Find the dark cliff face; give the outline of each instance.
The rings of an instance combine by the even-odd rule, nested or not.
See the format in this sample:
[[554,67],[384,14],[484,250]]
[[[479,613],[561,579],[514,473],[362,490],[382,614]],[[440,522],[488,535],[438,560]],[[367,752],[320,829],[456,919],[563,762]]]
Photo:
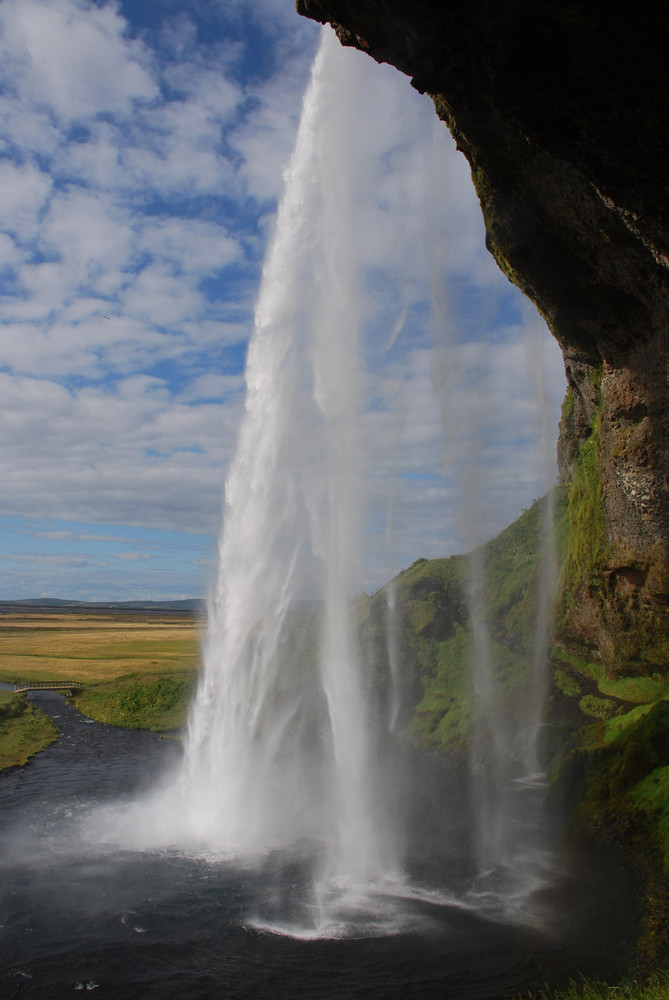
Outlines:
[[[353,45],[411,76],[414,87],[431,95],[436,109],[469,160],[486,223],[488,247],[507,276],[535,302],[563,350],[570,392],[559,444],[560,475],[567,481],[577,474],[582,445],[595,443],[600,508],[604,515],[606,543],[600,551],[597,581],[581,582],[570,598],[581,611],[565,630],[566,641],[589,643],[614,670],[620,637],[648,622],[654,635],[666,637],[669,588],[669,86],[669,8],[663,0],[617,9],[601,0],[585,5],[558,0],[442,0],[297,0],[298,13],[334,26],[343,45]],[[638,642],[631,659],[643,666],[644,655]],[[658,646],[650,659],[656,669]]]

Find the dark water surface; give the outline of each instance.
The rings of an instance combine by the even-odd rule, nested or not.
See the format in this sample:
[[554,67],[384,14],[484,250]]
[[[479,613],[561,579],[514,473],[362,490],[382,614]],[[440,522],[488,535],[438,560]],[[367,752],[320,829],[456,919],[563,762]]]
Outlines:
[[[427,893],[402,900],[404,918],[394,933],[374,936],[373,914],[353,925],[349,936],[332,939],[273,933],[267,928],[289,925],[309,903],[310,862],[307,856],[270,855],[252,865],[185,856],[177,852],[136,852],[87,843],[79,834],[82,820],[97,804],[131,798],[150,786],[180,751],[175,743],[147,734],[90,723],[55,693],[33,696],[54,718],[62,733],[59,741],[24,768],[0,775],[0,1000],[8,997],[57,998],[95,991],[99,997],[307,1000],[313,998],[423,998],[429,1000],[497,1000],[580,972],[616,975],[623,970],[626,940],[633,928],[611,916],[630,913],[619,873],[593,872],[590,866],[561,879],[557,888],[545,890],[537,909],[543,929],[507,924]],[[457,869],[445,874],[443,857],[432,873],[435,883],[457,883]],[[423,880],[430,870],[422,859]]]

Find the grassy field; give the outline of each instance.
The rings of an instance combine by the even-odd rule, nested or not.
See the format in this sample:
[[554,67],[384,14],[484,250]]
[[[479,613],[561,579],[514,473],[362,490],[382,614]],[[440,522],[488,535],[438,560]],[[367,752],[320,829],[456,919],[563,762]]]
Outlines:
[[[189,700],[194,686],[199,660],[201,623],[195,616],[183,613],[144,613],[115,611],[55,611],[51,609],[30,609],[0,614],[0,680],[11,682],[64,680],[82,682],[86,687],[76,698],[77,707],[95,720],[128,727],[165,731],[178,729],[184,724]],[[2,705],[8,703],[7,692],[2,692],[0,704],[0,766],[26,762],[26,758],[53,740],[55,732],[50,722],[26,704],[24,712],[2,714]]]
[[145,675],[150,673],[163,674],[196,670],[199,652],[199,624],[194,617],[186,614],[136,613],[112,611],[90,612],[37,611],[29,610],[0,615],[0,680],[15,682],[19,680],[76,680],[88,684],[106,682],[131,674]]

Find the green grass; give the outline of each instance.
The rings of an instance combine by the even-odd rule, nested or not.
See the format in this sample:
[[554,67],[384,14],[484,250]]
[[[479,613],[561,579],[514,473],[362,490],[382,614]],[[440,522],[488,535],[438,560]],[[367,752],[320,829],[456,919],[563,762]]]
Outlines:
[[600,979],[583,980],[579,983],[572,980],[567,987],[555,990],[546,989],[539,992],[529,992],[522,1000],[669,1000],[669,973],[662,971],[641,982],[627,979],[615,985],[610,985]]
[[473,695],[470,672],[464,668],[469,662],[471,651],[471,635],[463,628],[457,625],[455,633],[450,639],[438,644],[435,650],[422,650],[418,647],[419,659],[422,664],[427,664],[429,653],[434,652],[434,663],[429,673],[422,677],[423,697],[415,709],[415,713],[409,727],[410,734],[421,744],[442,749],[464,745],[470,728],[473,705]]
[[192,673],[156,676],[129,676],[87,688],[76,696],[76,707],[93,720],[126,728],[145,729],[156,732],[166,732],[181,729],[185,725],[188,707],[194,689],[196,676]]
[[45,748],[58,738],[58,731],[49,718],[27,701],[26,695],[14,695],[10,692],[1,691],[0,696],[0,769],[22,765],[32,756]]
[[[448,559],[418,560],[394,580],[396,604],[402,619],[402,662],[415,673],[416,684],[407,686],[415,696],[413,718],[409,721],[408,732],[415,744],[444,751],[465,748],[475,715],[471,665],[475,655],[467,592],[471,568],[471,556],[453,556]],[[517,715],[521,701],[520,690],[527,680],[534,641],[538,569],[543,557],[549,504],[555,499],[557,508],[564,502],[561,490],[553,496],[540,499],[508,528],[476,552],[482,567],[483,606],[489,634],[489,648],[495,680],[495,695],[504,711]]]

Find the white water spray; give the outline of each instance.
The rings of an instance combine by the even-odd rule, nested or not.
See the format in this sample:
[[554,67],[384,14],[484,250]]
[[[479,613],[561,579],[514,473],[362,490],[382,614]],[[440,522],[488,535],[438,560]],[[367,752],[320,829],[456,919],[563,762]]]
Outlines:
[[[237,451],[227,482],[218,581],[212,607],[201,681],[191,715],[182,782],[193,835],[225,851],[265,851],[306,837],[328,842],[328,872],[335,879],[367,880],[378,875],[387,860],[373,804],[367,692],[349,616],[350,597],[358,584],[363,499],[360,494],[362,454],[358,345],[358,267],[348,182],[351,171],[348,109],[355,103],[341,91],[355,89],[355,62],[342,73],[339,64],[347,57],[330,31],[325,32],[305,100],[296,146],[288,168],[274,238],[265,263],[247,364],[247,403]],[[317,657],[296,640],[295,602],[308,597],[321,600]],[[317,659],[317,674],[309,667]]]

